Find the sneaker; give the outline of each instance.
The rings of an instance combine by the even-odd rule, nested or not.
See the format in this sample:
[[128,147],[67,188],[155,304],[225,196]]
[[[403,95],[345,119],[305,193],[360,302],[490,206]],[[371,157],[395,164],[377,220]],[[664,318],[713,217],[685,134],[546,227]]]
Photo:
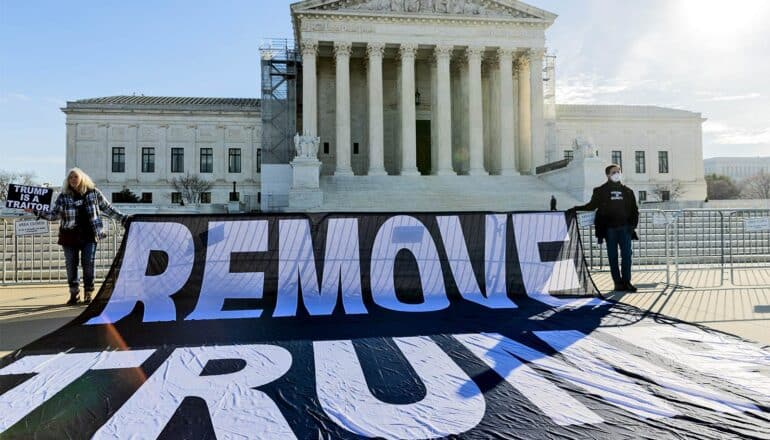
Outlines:
[[637,288],[629,282],[626,282],[624,285],[624,289],[626,292],[630,292],[632,293],[637,292]]

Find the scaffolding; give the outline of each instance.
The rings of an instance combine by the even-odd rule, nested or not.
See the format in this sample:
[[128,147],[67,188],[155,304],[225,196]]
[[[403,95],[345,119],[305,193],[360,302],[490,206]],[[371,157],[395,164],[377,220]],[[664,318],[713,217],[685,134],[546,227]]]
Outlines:
[[287,39],[272,39],[264,41],[260,46],[261,64],[261,104],[262,134],[261,144],[262,152],[262,160],[264,164],[288,164],[294,155],[293,138],[297,130],[298,115],[301,110],[298,98],[301,94],[299,90],[301,70],[301,59],[293,40]]

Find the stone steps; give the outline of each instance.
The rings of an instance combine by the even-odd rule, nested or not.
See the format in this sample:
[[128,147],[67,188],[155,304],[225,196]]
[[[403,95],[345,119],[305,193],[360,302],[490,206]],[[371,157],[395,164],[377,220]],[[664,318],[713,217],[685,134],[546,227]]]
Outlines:
[[420,212],[471,211],[548,210],[551,194],[555,195],[560,207],[564,209],[580,203],[566,193],[552,187],[538,178],[530,176],[421,176],[414,177],[400,176],[357,176],[347,177],[323,176],[321,180],[321,187],[324,193],[324,204],[316,211],[359,211],[363,212],[384,211],[416,211]]

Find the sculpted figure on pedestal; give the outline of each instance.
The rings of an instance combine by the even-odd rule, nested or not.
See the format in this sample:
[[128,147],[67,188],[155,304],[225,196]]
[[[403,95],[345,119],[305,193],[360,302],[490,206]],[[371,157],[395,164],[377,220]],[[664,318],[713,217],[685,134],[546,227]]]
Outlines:
[[320,137],[309,136],[306,132],[303,136],[298,133],[294,136],[295,149],[297,154],[296,159],[317,159],[318,149],[319,151]]
[[574,158],[577,160],[581,160],[587,158],[592,158],[597,156],[597,149],[593,142],[590,139],[580,136],[574,139],[573,144]]

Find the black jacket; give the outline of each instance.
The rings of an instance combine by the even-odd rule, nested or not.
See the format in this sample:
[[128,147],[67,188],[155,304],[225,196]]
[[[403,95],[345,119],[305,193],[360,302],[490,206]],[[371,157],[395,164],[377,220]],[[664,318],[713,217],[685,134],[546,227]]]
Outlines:
[[[578,211],[585,211],[596,210],[595,231],[598,242],[601,244],[607,235],[607,229],[612,226],[620,226],[620,223],[633,227],[632,239],[639,240],[635,230],[637,228],[639,220],[639,213],[638,208],[633,190],[624,185],[609,182],[609,181],[598,187],[594,188],[591,200],[587,204],[574,207],[573,210]],[[613,195],[613,190],[619,187],[622,192],[622,202],[618,201],[616,195]],[[619,208],[623,212],[618,212]]]

